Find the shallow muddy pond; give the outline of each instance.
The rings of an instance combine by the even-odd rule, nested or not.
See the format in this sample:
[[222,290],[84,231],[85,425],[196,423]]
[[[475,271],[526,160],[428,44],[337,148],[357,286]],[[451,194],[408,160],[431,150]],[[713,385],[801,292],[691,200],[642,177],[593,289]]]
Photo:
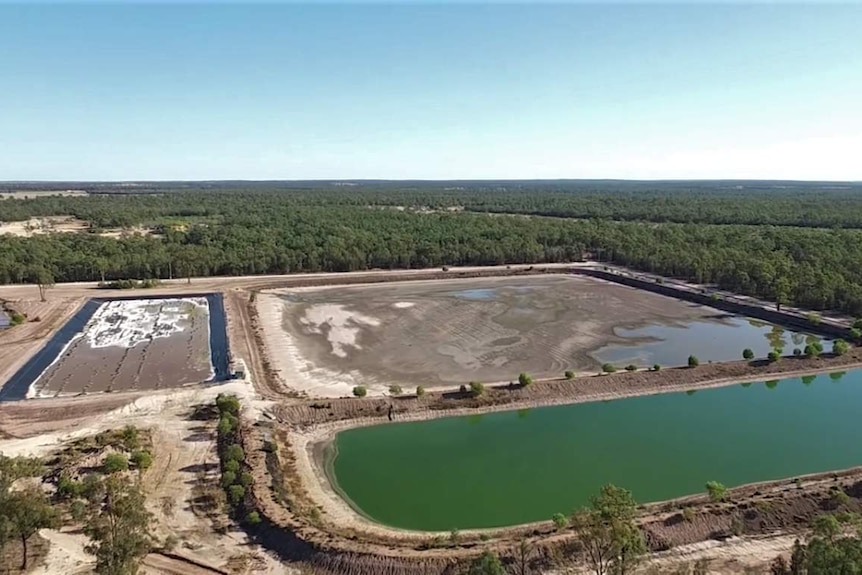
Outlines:
[[653,396],[359,428],[339,433],[326,452],[326,469],[344,496],[365,515],[386,525],[417,530],[442,530],[493,527],[550,519],[555,512],[568,513],[584,504],[606,482],[629,488],[639,502],[659,501],[704,491],[704,484],[712,479],[730,486],[862,465],[862,427],[858,423],[858,407],[862,401],[862,370],[844,373]]
[[[642,366],[651,366],[657,363],[666,366],[687,364],[688,356],[694,354],[703,362],[741,359],[742,350],[751,348],[756,357],[765,357],[772,349],[781,348],[787,356],[796,348],[803,349],[810,342],[823,340],[818,336],[797,332],[778,326],[743,317],[725,316],[713,321],[698,320],[676,325],[651,325],[636,329],[617,328],[613,331],[617,336],[629,339],[632,343],[608,345],[590,354],[601,363],[611,363],[619,367],[631,364]],[[824,347],[829,347],[830,340],[824,340]]]

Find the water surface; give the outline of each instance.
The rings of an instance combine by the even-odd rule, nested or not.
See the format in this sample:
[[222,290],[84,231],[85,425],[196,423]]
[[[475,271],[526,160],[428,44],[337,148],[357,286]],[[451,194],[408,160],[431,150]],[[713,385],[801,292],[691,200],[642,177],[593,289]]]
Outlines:
[[339,488],[365,515],[386,525],[419,530],[442,530],[501,526],[548,519],[556,512],[567,513],[583,505],[603,484],[612,483],[628,488],[640,502],[658,501],[704,491],[704,483],[714,479],[729,486],[862,465],[862,428],[858,417],[862,396],[862,370],[844,374],[827,375],[617,400],[360,428],[339,433],[330,452],[330,472],[336,477]]
[[[642,366],[651,366],[656,363],[667,366],[687,364],[689,355],[696,355],[701,362],[714,361],[725,361],[741,359],[744,348],[751,348],[756,357],[765,357],[774,348],[781,348],[786,355],[790,355],[794,348],[803,349],[808,342],[822,340],[817,336],[798,332],[779,326],[739,316],[724,316],[719,320],[711,321],[697,320],[674,326],[662,325],[652,325],[635,329],[616,328],[615,335],[632,340],[630,344],[611,344],[590,354],[601,363],[611,363],[620,367],[630,364]],[[823,340],[827,350],[831,340]]]

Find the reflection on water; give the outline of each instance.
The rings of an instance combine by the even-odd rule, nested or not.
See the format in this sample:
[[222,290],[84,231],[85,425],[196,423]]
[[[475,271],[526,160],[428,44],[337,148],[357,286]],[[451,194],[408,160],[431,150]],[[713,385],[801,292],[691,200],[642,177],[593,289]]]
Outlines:
[[[822,340],[818,336],[793,331],[779,326],[742,317],[727,316],[718,321],[693,321],[684,326],[651,325],[635,329],[615,329],[616,335],[633,341],[627,344],[610,344],[590,354],[599,362],[620,365],[632,363],[639,366],[650,366],[656,363],[663,365],[684,365],[689,355],[696,355],[702,363],[712,361],[724,361],[741,359],[743,349],[750,347],[757,357],[765,357],[772,349],[780,349],[782,354],[791,354],[794,348],[802,348],[809,343]],[[831,340],[823,340],[825,348]]]

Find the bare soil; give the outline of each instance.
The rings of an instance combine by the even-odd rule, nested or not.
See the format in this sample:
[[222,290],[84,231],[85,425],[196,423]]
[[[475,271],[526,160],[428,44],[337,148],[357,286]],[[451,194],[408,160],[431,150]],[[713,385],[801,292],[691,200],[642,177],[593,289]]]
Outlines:
[[355,385],[363,385],[373,392],[385,392],[392,383],[413,389],[418,383],[428,388],[455,386],[474,380],[489,382],[512,381],[523,371],[540,378],[557,376],[568,370],[594,373],[601,365],[591,354],[609,344],[633,341],[616,335],[615,328],[653,324],[682,325],[693,320],[711,320],[720,314],[716,310],[584,276],[542,276],[444,281],[418,281],[382,285],[276,290],[259,294],[258,310],[270,358],[288,387],[320,397],[348,396]]

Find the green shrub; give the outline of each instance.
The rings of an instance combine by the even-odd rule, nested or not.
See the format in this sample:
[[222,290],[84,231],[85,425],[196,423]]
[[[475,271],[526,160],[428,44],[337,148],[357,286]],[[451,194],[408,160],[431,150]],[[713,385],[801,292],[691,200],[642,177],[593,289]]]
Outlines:
[[792,354],[797,357],[802,355],[802,350],[799,348],[794,348]]
[[73,480],[68,474],[64,473],[59,476],[56,492],[57,497],[63,500],[74,499],[83,495],[83,485],[81,482]]
[[237,429],[238,423],[238,419],[230,413],[226,412],[220,416],[217,428],[217,432],[221,437],[232,433]]
[[138,448],[140,444],[139,430],[136,427],[129,425],[122,430],[122,442],[126,449],[132,450]]
[[719,482],[715,481],[708,481],[705,486],[708,494],[711,501],[716,502],[722,501],[726,499],[727,495],[727,489],[724,485]]
[[523,372],[519,374],[518,380],[519,384],[523,387],[527,387],[533,383],[532,377],[527,374]]
[[390,395],[395,396],[400,396],[403,392],[403,391],[400,385],[396,384],[393,384],[389,386],[389,391]]
[[243,486],[247,487],[251,486],[253,482],[253,477],[249,472],[245,472],[240,475],[239,482]]
[[244,452],[241,446],[235,444],[231,444],[225,451],[225,460],[231,460],[242,461],[244,458]]
[[224,463],[224,471],[230,471],[235,473],[239,471],[241,466],[240,462],[231,458]]
[[425,395],[425,388],[420,385],[416,387],[416,395],[417,397],[421,397]]
[[692,355],[690,355],[688,359],[688,367],[693,368],[698,366],[699,364],[699,360],[696,356]]
[[225,470],[222,475],[221,482],[222,486],[226,489],[232,485],[236,483],[236,473],[232,471]]
[[833,355],[842,355],[846,354],[849,350],[849,346],[847,342],[841,339],[837,339],[833,342],[832,351]]
[[470,392],[473,397],[478,397],[484,393],[484,386],[482,383],[473,381],[474,382],[470,382]]
[[606,363],[602,365],[602,371],[606,373],[613,373],[616,371],[616,367],[612,364],[608,363]]
[[246,491],[242,485],[233,484],[227,488],[228,500],[232,506],[236,506],[240,504],[244,500]]
[[136,468],[140,470],[145,470],[152,466],[153,459],[152,455],[148,452],[144,450],[135,450],[131,455],[131,461]]
[[767,358],[770,362],[774,362],[778,360],[780,357],[778,353],[774,350],[768,353]]
[[252,511],[246,515],[245,519],[246,523],[253,526],[258,525],[261,521],[260,514],[256,511]]
[[657,363],[653,365],[653,371],[660,371],[661,369],[661,365]]
[[556,529],[560,530],[566,527],[568,523],[568,521],[565,515],[561,513],[557,513],[552,516],[552,521]]
[[637,371],[638,367],[637,366],[633,364],[630,364],[625,367],[626,372],[627,371],[632,372]]
[[569,380],[574,379],[575,375],[574,371],[568,370],[564,372],[565,379]]
[[367,394],[367,389],[365,386],[359,385],[361,386],[355,386],[352,391],[353,395],[360,398],[365,397]]
[[743,359],[748,360],[752,360],[754,357],[754,352],[750,348],[746,348],[745,350],[744,348],[742,355]]
[[12,312],[10,315],[10,320],[12,325],[15,326],[23,324],[27,319],[21,314],[17,312]]
[[103,464],[103,469],[105,473],[110,474],[128,470],[129,466],[127,457],[124,454],[113,452],[107,455]]
[[228,413],[235,417],[239,417],[240,405],[239,400],[235,395],[231,395],[220,393],[216,399],[216,404],[218,409],[221,414]]

